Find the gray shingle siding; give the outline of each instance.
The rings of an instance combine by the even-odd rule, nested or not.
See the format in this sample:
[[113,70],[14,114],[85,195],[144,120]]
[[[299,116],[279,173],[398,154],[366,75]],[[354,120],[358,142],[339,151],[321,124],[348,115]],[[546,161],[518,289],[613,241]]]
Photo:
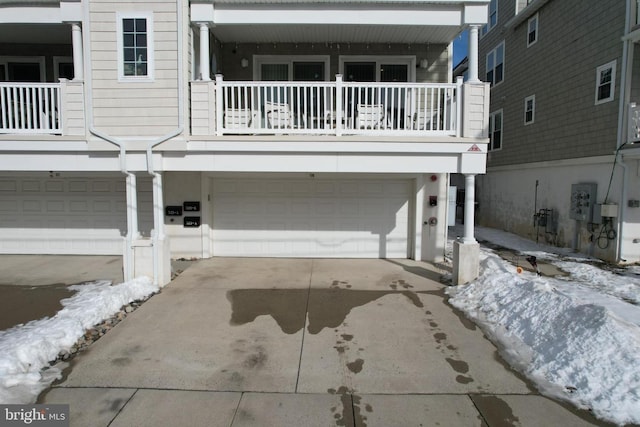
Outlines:
[[[527,48],[527,19],[515,27],[505,28],[504,24],[514,17],[515,9],[514,0],[500,0],[498,6],[498,25],[480,40],[480,76],[486,76],[485,56],[504,39],[505,47],[504,81],[491,89],[491,112],[503,109],[504,119],[502,149],[489,154],[488,167],[611,154],[616,146],[622,47],[621,39],[624,30],[625,2],[618,0],[604,0],[588,2],[588,7],[579,7],[582,3],[563,0],[550,1],[539,9],[538,42]],[[595,106],[596,67],[616,60],[615,99]],[[524,126],[524,98],[535,94],[535,123]]]

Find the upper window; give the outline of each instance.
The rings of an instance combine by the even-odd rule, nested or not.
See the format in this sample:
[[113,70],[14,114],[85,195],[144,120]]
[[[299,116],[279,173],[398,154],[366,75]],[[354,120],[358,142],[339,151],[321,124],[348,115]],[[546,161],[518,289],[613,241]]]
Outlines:
[[151,13],[143,13],[121,14],[117,13],[117,20],[118,70],[119,80],[126,81],[153,80],[154,65],[153,36],[153,22]]
[[497,46],[497,47],[487,54],[486,61],[486,81],[490,83],[492,86],[499,83],[503,81],[504,75],[504,41]]
[[526,98],[524,102],[524,123],[525,125],[534,123],[535,113],[535,94]]
[[611,101],[614,99],[615,85],[616,61],[613,61],[598,67],[596,71],[596,84],[595,105]]
[[484,25],[481,32],[483,35],[490,31],[497,23],[498,13],[498,9],[497,0],[491,0],[489,5],[488,14],[488,19],[487,24]]
[[537,13],[528,20],[527,43],[528,47],[536,43],[538,38],[538,24],[539,18]]
[[489,139],[490,137],[489,151],[501,149],[503,121],[503,110],[499,110],[495,112],[490,114],[489,121]]

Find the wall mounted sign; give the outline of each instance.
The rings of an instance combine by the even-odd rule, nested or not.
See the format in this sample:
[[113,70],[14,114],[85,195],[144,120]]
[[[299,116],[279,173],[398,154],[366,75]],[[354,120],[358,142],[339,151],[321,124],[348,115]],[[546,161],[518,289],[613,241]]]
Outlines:
[[198,201],[185,201],[183,204],[184,211],[187,212],[195,212],[200,211],[200,202]]
[[182,214],[182,206],[166,206],[165,209],[165,215],[168,216],[181,216]]
[[200,217],[193,216],[185,216],[183,220],[184,220],[184,227],[191,228],[196,228],[200,226]]

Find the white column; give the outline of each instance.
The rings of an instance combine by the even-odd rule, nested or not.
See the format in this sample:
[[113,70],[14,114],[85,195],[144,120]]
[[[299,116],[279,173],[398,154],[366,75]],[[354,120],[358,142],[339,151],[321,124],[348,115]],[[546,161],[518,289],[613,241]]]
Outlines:
[[200,74],[201,80],[206,81],[210,81],[210,71],[209,40],[209,27],[207,23],[199,23],[200,33]]
[[138,222],[137,199],[137,181],[135,173],[128,173],[126,177],[126,186],[127,208],[128,232],[132,240],[140,237]]
[[465,193],[464,226],[464,230],[463,243],[476,243],[474,236],[474,222],[475,200],[475,174],[465,174]]
[[73,54],[74,76],[74,80],[82,81],[84,77],[83,72],[83,60],[82,37],[82,29],[79,23],[71,23],[72,31],[72,50]]
[[476,25],[469,26],[469,41],[468,58],[469,82],[479,82],[478,73],[478,50],[479,30],[480,26]]

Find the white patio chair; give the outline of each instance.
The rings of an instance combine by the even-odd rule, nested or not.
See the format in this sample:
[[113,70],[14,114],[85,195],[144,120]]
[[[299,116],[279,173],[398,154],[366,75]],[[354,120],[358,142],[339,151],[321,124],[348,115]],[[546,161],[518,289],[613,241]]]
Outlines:
[[250,128],[256,123],[255,121],[259,112],[247,109],[226,108],[224,114],[224,127],[227,129],[241,129]]
[[379,129],[384,127],[385,114],[384,105],[380,104],[368,105],[370,104],[357,104],[357,114],[355,120],[355,125],[356,129]]
[[265,114],[267,121],[268,128],[278,129],[289,128],[294,128],[294,122],[291,110],[287,103],[281,103],[265,102]]

